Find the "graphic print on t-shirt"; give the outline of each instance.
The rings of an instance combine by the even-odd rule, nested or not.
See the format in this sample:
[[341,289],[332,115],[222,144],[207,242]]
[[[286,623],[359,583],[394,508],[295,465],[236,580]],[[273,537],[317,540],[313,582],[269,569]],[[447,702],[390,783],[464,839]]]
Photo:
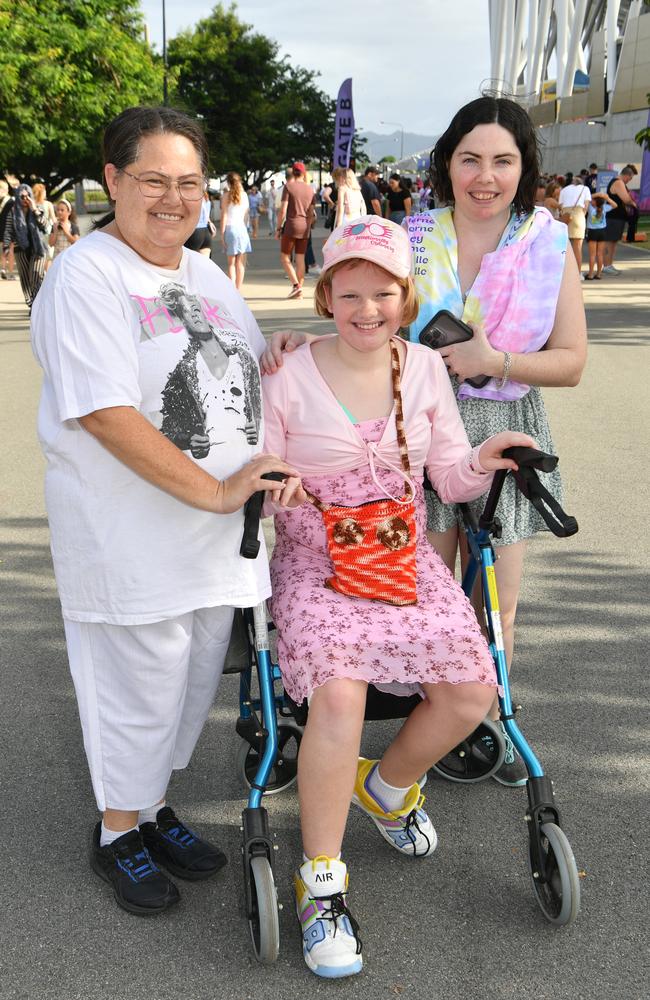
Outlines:
[[141,330],[141,341],[156,341],[167,334],[181,339],[175,352],[175,366],[160,375],[166,379],[160,388],[160,411],[145,414],[181,450],[189,451],[196,460],[206,458],[212,448],[226,445],[241,434],[248,445],[257,445],[260,435],[261,413],[261,395],[259,370],[246,338],[234,319],[222,305],[190,293],[181,283],[169,281],[162,284],[154,301],[132,295],[138,308]]

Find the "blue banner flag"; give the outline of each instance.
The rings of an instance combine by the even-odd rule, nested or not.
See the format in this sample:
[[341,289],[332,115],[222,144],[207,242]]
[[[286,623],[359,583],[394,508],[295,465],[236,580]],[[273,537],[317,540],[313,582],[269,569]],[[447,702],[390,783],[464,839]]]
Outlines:
[[340,167],[348,168],[350,164],[352,142],[354,134],[354,118],[352,100],[352,78],[348,78],[341,85],[337,99],[333,160],[333,168]]

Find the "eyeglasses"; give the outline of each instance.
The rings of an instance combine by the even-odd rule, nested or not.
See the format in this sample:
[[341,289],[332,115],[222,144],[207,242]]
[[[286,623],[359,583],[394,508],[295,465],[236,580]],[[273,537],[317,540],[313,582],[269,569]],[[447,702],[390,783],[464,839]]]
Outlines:
[[207,182],[205,178],[194,175],[180,179],[176,179],[160,174],[147,174],[135,175],[125,170],[121,172],[135,180],[143,197],[150,198],[161,198],[170,190],[172,186],[176,186],[180,197],[185,201],[196,201],[201,200],[207,188]]

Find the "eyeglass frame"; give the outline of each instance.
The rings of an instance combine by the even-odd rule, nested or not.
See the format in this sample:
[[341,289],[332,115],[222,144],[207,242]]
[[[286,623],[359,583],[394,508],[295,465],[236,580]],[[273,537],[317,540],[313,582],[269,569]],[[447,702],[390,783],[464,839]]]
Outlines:
[[[143,193],[140,187],[141,179],[142,175],[134,175],[122,167],[120,172],[125,174],[137,182],[141,196],[147,198],[162,198],[168,193],[174,184],[177,189],[179,197],[184,201],[197,202],[201,200],[208,189],[208,179],[203,176],[201,178],[203,186],[201,196],[195,199],[185,197],[181,191],[179,178],[171,178],[164,174],[155,172],[157,177],[161,179],[166,179],[167,183],[164,194],[158,195],[148,195]],[[200,175],[187,175],[185,179],[189,176],[202,176]]]

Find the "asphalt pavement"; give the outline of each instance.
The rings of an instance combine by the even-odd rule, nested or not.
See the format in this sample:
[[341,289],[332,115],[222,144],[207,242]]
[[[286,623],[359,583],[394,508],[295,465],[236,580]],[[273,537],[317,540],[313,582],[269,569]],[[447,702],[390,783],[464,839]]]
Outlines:
[[[431,778],[425,792],[441,843],[432,859],[417,863],[398,857],[359,813],[352,812],[343,851],[351,872],[350,901],[363,933],[365,966],[362,976],[338,982],[318,981],[304,966],[291,896],[291,874],[300,856],[297,799],[294,790],[265,799],[277,842],[277,881],[281,903],[281,952],[276,966],[260,967],[252,956],[243,909],[239,820],[246,797],[236,765],[237,678],[225,677],[190,768],[174,777],[169,798],[185,820],[225,847],[231,864],[213,882],[181,885],[182,901],[176,911],[147,921],[128,915],[113,903],[109,889],[89,869],[85,850],[96,815],[85,760],[51,564],[42,487],[44,465],[34,428],[41,375],[30,351],[28,317],[17,283],[0,282],[0,602],[2,682],[1,831],[3,865],[0,964],[0,1000],[288,1000],[304,994],[318,997],[531,1000],[640,1000],[648,995],[647,906],[648,862],[648,778],[647,671],[650,543],[646,529],[649,490],[648,379],[650,252],[622,245],[617,263],[622,275],[584,285],[590,344],[588,367],[578,388],[544,391],[566,486],[566,509],[579,520],[580,533],[567,541],[540,536],[531,543],[518,621],[512,696],[524,706],[518,721],[551,777],[581,875],[582,911],[573,927],[558,930],[546,923],[535,901],[527,866],[524,789],[508,790],[492,782],[466,787]],[[314,317],[310,277],[302,301],[287,301],[289,286],[279,270],[278,245],[264,234],[255,243],[243,292],[265,333],[282,328],[328,331],[331,325]],[[378,756],[397,724],[375,723],[366,726],[362,752]]]

